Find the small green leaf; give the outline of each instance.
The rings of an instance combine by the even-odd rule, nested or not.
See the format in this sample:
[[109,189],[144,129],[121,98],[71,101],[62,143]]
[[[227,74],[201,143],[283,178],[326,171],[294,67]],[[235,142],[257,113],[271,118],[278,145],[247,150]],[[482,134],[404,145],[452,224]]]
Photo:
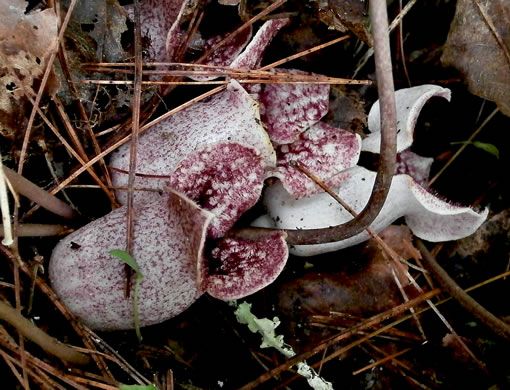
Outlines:
[[478,141],[471,142],[467,141],[460,141],[456,142],[452,142],[449,144],[453,145],[460,144],[470,144],[480,149],[493,155],[498,159],[499,159],[499,151],[497,147],[495,145]]
[[494,145],[493,144],[476,141],[472,143],[473,145],[474,146],[487,152],[493,155],[498,159],[499,159],[499,152],[498,148]]
[[141,274],[138,265],[135,260],[128,252],[121,250],[116,249],[110,251],[109,254],[115,257],[116,257],[122,261],[134,270],[137,274]]
[[142,337],[140,329],[140,320],[138,306],[138,302],[140,290],[141,281],[143,278],[143,276],[136,261],[128,252],[121,250],[110,250],[109,254],[119,259],[130,267],[135,271],[135,282],[133,294],[133,318],[134,326],[137,337],[140,342],[142,341]]
[[154,384],[148,385],[128,385],[120,384],[119,386],[119,390],[157,390],[157,388]]

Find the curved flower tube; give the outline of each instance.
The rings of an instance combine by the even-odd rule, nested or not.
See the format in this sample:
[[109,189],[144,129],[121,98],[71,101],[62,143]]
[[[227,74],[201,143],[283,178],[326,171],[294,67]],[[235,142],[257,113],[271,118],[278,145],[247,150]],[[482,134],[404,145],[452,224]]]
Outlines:
[[[410,147],[413,142],[414,136],[414,128],[421,110],[427,101],[433,97],[442,97],[449,101],[451,97],[451,90],[435,85],[427,84],[425,85],[402,89],[395,92],[396,113],[397,123],[397,152],[400,152]],[[366,151],[374,153],[379,153],[380,149],[380,130],[381,132],[379,99],[372,107],[368,116],[368,128],[371,132],[368,137],[363,140],[362,151]]]
[[[486,219],[488,211],[476,212],[470,208],[453,205],[436,197],[418,184],[409,175],[402,174],[394,176],[387,200],[378,216],[370,226],[374,231],[380,231],[399,218],[404,216],[407,224],[415,235],[429,241],[442,241],[455,240],[472,234]],[[338,205],[328,194],[323,193],[302,199],[297,199],[288,194],[280,182],[268,188],[265,195],[264,202],[272,222],[272,226],[259,222],[258,226],[273,227],[284,229],[315,229],[338,225],[352,218],[351,214]],[[333,190],[358,213],[367,202],[376,174],[364,168],[357,166],[341,173],[342,185]],[[317,245],[297,245],[291,247],[290,253],[300,256],[311,256],[334,251],[357,244],[369,238],[367,231],[361,233],[345,240]]]

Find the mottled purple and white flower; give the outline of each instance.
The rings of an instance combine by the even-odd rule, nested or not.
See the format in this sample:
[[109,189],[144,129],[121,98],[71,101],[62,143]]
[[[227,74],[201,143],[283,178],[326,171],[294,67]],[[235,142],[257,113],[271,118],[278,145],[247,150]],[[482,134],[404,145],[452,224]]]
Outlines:
[[[478,211],[443,200],[421,185],[426,185],[433,159],[418,156],[409,150],[413,140],[414,127],[421,109],[428,99],[434,96],[450,99],[450,90],[432,85],[425,85],[402,90],[396,92],[398,143],[397,171],[393,179],[388,197],[380,213],[371,225],[372,230],[380,231],[400,217],[404,217],[407,224],[415,235],[426,240],[435,242],[460,239],[474,233],[487,217],[488,210]],[[351,214],[340,206],[326,192],[303,198],[291,190],[293,186],[283,182],[271,185],[265,193],[264,201],[268,214],[254,223],[258,226],[271,227],[283,229],[305,229],[320,228],[338,225],[346,222],[352,218]],[[363,209],[368,202],[375,179],[376,173],[360,166],[355,166],[338,174],[336,178],[338,184],[331,187],[337,194],[358,213]],[[345,240],[326,244],[293,246],[290,253],[301,256],[310,256],[338,250],[361,242],[369,238],[368,232],[364,232]],[[362,143],[362,150],[379,153],[380,139],[379,105],[376,101],[370,112],[368,122],[372,132]],[[331,178],[321,178],[327,182],[331,183]]]

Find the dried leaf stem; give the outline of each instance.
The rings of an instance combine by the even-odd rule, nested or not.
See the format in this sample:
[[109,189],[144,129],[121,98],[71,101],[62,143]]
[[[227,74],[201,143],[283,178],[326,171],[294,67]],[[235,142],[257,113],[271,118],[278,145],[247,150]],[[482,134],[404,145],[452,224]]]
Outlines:
[[447,292],[465,309],[475,316],[479,320],[497,334],[502,337],[510,341],[510,325],[506,323],[488,311],[462,289],[447,273],[438,263],[420,239],[416,239],[417,246],[423,256],[422,260],[427,268],[442,288]]
[[[18,224],[17,237],[28,237],[59,236],[68,234],[73,230],[63,225],[55,224]],[[0,225],[0,237],[4,237],[3,231],[3,227],[4,226]]]
[[[18,172],[21,176],[31,134],[31,132],[33,123],[48,79],[53,68],[53,64],[59,50],[54,50],[49,57],[43,77],[34,103],[32,109],[26,128],[22,148],[20,154],[18,166]],[[63,40],[64,33],[70,20],[74,8],[78,0],[72,0],[62,23],[57,40],[58,44]]]
[[[135,26],[134,30],[135,52],[135,65],[134,86],[132,110],[133,110],[131,128],[131,139],[128,182],[127,201],[127,219],[126,242],[126,252],[131,254],[133,246],[135,221],[134,204],[134,186],[136,167],[137,154],[138,136],[140,125],[141,86],[142,78],[142,71],[143,67],[142,62],[141,25],[140,18],[140,7],[139,0],[134,0],[134,6]],[[128,298],[130,294],[130,287],[133,276],[133,270],[127,263],[124,268],[127,275],[125,287],[125,294]]]
[[46,209],[56,214],[65,218],[70,218],[74,216],[74,211],[69,205],[48,192],[42,189],[27,179],[7,167],[3,167],[4,173],[15,190],[33,201],[39,204]]
[[8,304],[0,300],[0,318],[15,327],[19,333],[36,343],[47,352],[69,363],[84,365],[90,363],[90,358],[82,353],[78,352],[55,339],[44,332],[24,317],[15,309]]
[[[0,159],[0,206],[0,211],[2,215],[2,221],[3,225],[1,229],[4,238],[1,244],[9,246],[14,242],[12,232],[12,228],[8,198],[8,192],[7,188],[8,188],[7,180],[5,174],[4,167]],[[2,155],[0,153],[0,158],[1,160]]]

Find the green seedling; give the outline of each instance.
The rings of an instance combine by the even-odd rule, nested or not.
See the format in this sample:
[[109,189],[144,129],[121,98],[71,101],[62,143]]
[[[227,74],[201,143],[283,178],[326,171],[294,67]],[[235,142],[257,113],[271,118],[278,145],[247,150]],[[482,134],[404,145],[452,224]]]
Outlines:
[[[133,318],[135,330],[137,337],[140,342],[142,341],[142,337],[140,327],[140,321],[138,309],[138,301],[140,286],[143,276],[140,270],[136,261],[128,252],[121,250],[111,250],[109,254],[119,259],[130,267],[135,273],[135,284],[133,294]],[[143,390],[144,388],[140,388]]]
[[458,142],[451,142],[452,145],[458,144],[462,144],[465,145],[470,144],[494,156],[498,159],[499,159],[499,150],[495,145],[478,141],[460,141]]

